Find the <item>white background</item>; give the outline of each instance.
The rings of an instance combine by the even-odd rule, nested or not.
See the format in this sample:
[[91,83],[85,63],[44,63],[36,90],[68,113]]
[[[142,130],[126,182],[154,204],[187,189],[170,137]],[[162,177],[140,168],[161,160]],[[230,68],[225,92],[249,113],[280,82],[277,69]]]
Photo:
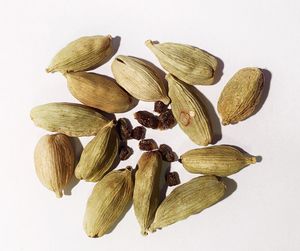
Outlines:
[[[299,0],[199,1],[193,0],[175,1],[34,1],[2,1],[0,8],[0,50],[1,73],[0,82],[1,132],[0,231],[0,251],[22,250],[30,251],[91,250],[218,250],[300,250],[299,157],[299,117],[300,103],[299,99],[300,33],[300,4]],[[216,108],[218,96],[228,79],[241,67],[256,66],[270,71],[272,75],[269,92],[264,104],[258,113],[245,121],[233,126],[222,127],[222,140],[217,143],[237,145],[252,154],[262,156],[262,162],[248,167],[232,177],[237,183],[237,189],[223,201],[197,215],[145,237],[141,236],[132,208],[112,233],[99,239],[89,239],[82,230],[82,220],[87,198],[94,184],[81,182],[73,188],[72,195],[58,199],[40,184],[35,174],[33,162],[33,150],[38,139],[47,132],[34,126],[29,117],[30,109],[36,105],[56,101],[76,101],[67,90],[65,78],[58,74],[46,74],[45,70],[53,55],[67,43],[83,35],[109,34],[122,37],[118,53],[137,56],[158,63],[153,55],[143,44],[146,39],[192,44],[206,50],[222,59],[224,66],[222,79],[214,86],[198,86]],[[153,137],[160,143],[169,143],[178,154],[195,147],[177,126],[172,130],[164,132],[148,130],[148,137]],[[192,178],[177,162],[171,169],[179,171],[182,182]],[[135,165],[140,154],[136,148],[137,142],[129,142],[136,149],[134,157],[119,166]],[[141,109],[152,110],[152,104],[140,102],[139,107],[125,115],[132,118],[132,112]],[[110,62],[96,71],[110,76]],[[83,144],[89,142],[87,138],[82,140]]]

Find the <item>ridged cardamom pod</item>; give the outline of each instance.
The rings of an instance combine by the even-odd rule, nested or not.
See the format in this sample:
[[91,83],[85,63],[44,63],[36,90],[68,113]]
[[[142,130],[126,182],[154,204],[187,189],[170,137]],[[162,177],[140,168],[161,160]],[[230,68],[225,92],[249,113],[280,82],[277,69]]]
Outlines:
[[223,145],[218,146],[213,146],[199,149],[195,149],[188,151],[181,156],[180,160],[186,170],[192,173],[212,175],[221,176],[228,176],[238,172],[245,167],[250,164],[256,163],[256,158],[248,154],[242,152],[236,148],[229,146]]
[[132,200],[132,197],[134,185],[131,168],[127,168],[122,170],[122,169],[111,172],[95,185],[91,195],[88,199],[84,217],[84,221],[83,225],[86,233],[89,237],[100,237],[109,232],[113,229],[118,222],[120,218],[126,211]]
[[162,67],[167,71],[181,80],[188,84],[195,85],[197,84],[208,85],[212,84],[214,81],[215,72],[217,67],[217,59],[206,52],[200,49],[193,46],[183,44],[173,43],[160,43],[158,44],[148,39],[145,43],[148,48],[153,52],[158,59]]
[[80,104],[57,102],[59,103],[50,103],[38,106],[32,109],[30,115],[35,125],[49,131],[54,132],[59,132],[73,137],[88,136],[95,135],[104,125],[108,124],[110,120],[108,120],[105,116],[91,108]]
[[46,135],[41,138],[37,144],[35,149],[34,156],[34,160],[36,173],[39,179],[44,186],[55,193],[58,198],[62,197],[62,191],[69,182],[74,174],[75,162],[75,155],[74,150],[69,137],[63,134],[55,134],[53,135]]
[[196,214],[209,207],[217,202],[224,196],[226,188],[225,185],[214,176],[201,176],[193,179],[188,182],[181,185],[175,188],[165,199],[158,208],[156,212],[154,221],[150,227],[150,231],[152,232],[159,228],[162,228],[187,218],[192,215]]
[[137,105],[138,101],[129,94],[117,84],[115,80],[107,76],[101,75],[95,73],[81,72],[73,73],[64,74],[68,82],[68,87],[72,95],[77,99],[84,104],[101,110],[110,113],[121,113],[126,112],[130,110]]
[[107,125],[100,130],[97,134],[86,146],[83,151],[81,155],[80,160],[76,167],[75,172],[75,176],[79,179],[83,179],[87,181],[94,182],[99,181],[111,168],[118,155],[119,151],[119,138],[113,121]]
[[229,81],[225,86],[219,98],[218,105],[218,111],[222,119],[222,125],[234,124],[240,121],[244,120],[249,117],[253,114],[260,100],[261,95],[264,81],[264,77],[262,71],[258,68],[243,68],[236,73]]
[[166,104],[170,102],[163,80],[156,72],[151,65],[143,61],[133,57],[118,55],[114,60],[112,64],[112,72],[118,84],[134,97],[140,100],[153,102],[157,101],[161,101]]
[[178,123],[180,127],[189,138],[195,143],[199,145],[207,145],[211,143],[212,139],[212,132],[210,122],[206,111],[203,102],[201,102],[200,97],[198,97],[191,91],[189,86],[184,83],[170,74],[167,74],[166,78],[169,84],[169,96],[171,99],[171,106],[173,114]]
[[62,73],[70,72],[74,72],[85,71],[94,69],[98,67],[104,63],[111,57],[113,53],[112,38],[110,35],[106,36],[96,35],[98,36],[85,36],[73,41],[70,43],[56,54],[49,66],[46,70],[48,72],[56,72],[58,71]]
[[160,194],[159,190],[159,186],[162,164],[162,159],[161,154],[157,151],[143,153],[137,164],[137,170],[135,176],[135,185],[134,189],[133,198],[134,211],[141,228],[141,232],[143,235],[147,235],[147,231],[154,218],[155,213],[160,201],[159,200]]

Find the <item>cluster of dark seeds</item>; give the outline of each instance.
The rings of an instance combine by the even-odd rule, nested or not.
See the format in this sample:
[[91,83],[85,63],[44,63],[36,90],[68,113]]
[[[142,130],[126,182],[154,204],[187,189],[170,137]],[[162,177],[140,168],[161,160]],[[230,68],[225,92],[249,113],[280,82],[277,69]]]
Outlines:
[[[159,113],[159,115],[157,116],[150,112],[146,111],[139,111],[134,114],[134,118],[143,126],[138,126],[133,128],[130,120],[126,118],[122,118],[118,119],[116,127],[120,136],[121,142],[120,150],[119,155],[120,160],[127,160],[134,152],[132,148],[127,145],[127,141],[131,139],[139,140],[139,149],[143,151],[151,151],[158,150],[161,154],[163,161],[169,162],[173,162],[178,159],[176,154],[171,147],[165,144],[158,145],[154,139],[145,139],[146,133],[146,128],[157,129],[164,130],[173,128],[176,124],[176,121],[174,117],[171,109],[161,101],[157,101],[154,105],[154,112]],[[166,175],[166,182],[168,186],[174,186],[180,184],[180,180],[177,172],[168,172]]]

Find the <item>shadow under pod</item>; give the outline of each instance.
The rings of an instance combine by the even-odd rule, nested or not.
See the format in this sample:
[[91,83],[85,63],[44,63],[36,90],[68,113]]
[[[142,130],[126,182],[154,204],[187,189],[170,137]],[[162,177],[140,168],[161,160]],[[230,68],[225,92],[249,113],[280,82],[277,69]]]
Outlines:
[[[81,154],[83,150],[83,147],[78,137],[73,137],[71,139],[70,137],[71,143],[75,152],[75,167],[76,167],[80,159]],[[80,180],[78,180],[74,174],[70,181],[66,186],[64,189],[64,195],[71,195],[72,193],[72,189],[78,184]]]

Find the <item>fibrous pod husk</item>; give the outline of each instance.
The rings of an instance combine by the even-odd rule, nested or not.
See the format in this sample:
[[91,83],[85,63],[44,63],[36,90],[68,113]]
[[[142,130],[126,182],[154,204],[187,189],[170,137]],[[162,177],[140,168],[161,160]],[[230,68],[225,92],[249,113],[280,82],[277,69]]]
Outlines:
[[218,111],[222,119],[222,125],[234,124],[240,121],[244,120],[249,117],[254,113],[255,109],[259,103],[263,87],[264,79],[263,72],[258,68],[243,68],[236,73],[229,81],[225,86],[219,98],[218,105]]
[[192,215],[196,214],[209,207],[217,202],[224,196],[226,187],[225,185],[214,176],[201,176],[193,179],[188,182],[178,186],[167,196],[158,208],[156,212],[154,220],[150,227],[150,231],[152,232],[159,228],[162,228],[187,218]]
[[169,84],[169,96],[171,99],[171,106],[173,114],[176,120],[180,127],[187,136],[195,143],[199,145],[207,145],[211,143],[212,139],[212,134],[211,125],[203,102],[190,89],[186,84],[181,81],[170,74],[167,74],[166,78]]
[[89,107],[80,104],[57,102],[59,103],[50,103],[38,106],[32,109],[30,115],[35,125],[49,131],[54,132],[59,132],[67,135],[76,137],[85,136],[89,136],[94,135],[104,126],[109,123],[110,120],[100,113]]
[[213,175],[222,176],[228,176],[232,174],[236,173],[242,169],[246,166],[250,164],[256,163],[256,159],[257,158],[245,153],[234,147],[225,145],[221,145],[219,146],[214,146],[203,148],[190,150],[183,154],[180,158],[180,160],[186,170],[192,173]]
[[41,138],[37,144],[35,149],[34,156],[34,160],[36,173],[39,179],[44,186],[55,193],[58,198],[62,197],[62,191],[69,182],[73,176],[75,167],[75,156],[74,149],[68,136],[61,134],[54,134],[52,135],[46,135]]
[[83,179],[87,181],[94,182],[98,181],[110,170],[116,159],[118,155],[119,151],[119,137],[116,130],[114,123],[110,122],[109,124],[102,128],[92,140],[87,144],[82,153],[79,162],[76,167],[75,172],[75,176],[79,179]]
[[107,76],[101,75],[95,73],[81,72],[73,73],[64,74],[68,82],[68,88],[73,96],[77,99],[84,104],[101,110],[110,113],[121,113],[126,112],[130,110],[137,105],[138,101],[129,94],[117,84],[115,80]]
[[132,171],[130,167],[125,168],[127,169],[122,169],[111,172],[107,175],[100,181],[96,184],[87,202],[84,218],[83,226],[86,233],[89,237],[100,237],[110,232],[115,226],[126,211],[132,200],[132,196],[133,192],[134,184],[132,176]]
[[195,85],[197,84],[208,85],[212,84],[214,81],[215,73],[217,66],[217,62],[216,58],[204,51],[196,47],[188,45],[175,43],[155,43],[148,39],[145,43],[148,48],[153,52],[158,59],[162,67],[167,71],[181,80],[188,84]]
[[163,80],[156,72],[151,65],[139,59],[133,57],[118,55],[114,60],[112,64],[112,72],[118,84],[122,87],[135,98],[140,100],[153,102],[157,101],[161,101],[166,104],[170,102]]
[[75,72],[91,70],[96,68],[100,66],[104,63],[111,57],[113,53],[112,38],[110,35],[106,36],[98,35],[96,36],[85,36],[73,41],[67,45],[56,54],[52,60],[52,61],[46,70],[48,72],[56,72],[58,71],[62,73],[71,72]]
[[138,162],[137,166],[137,170],[135,176],[135,185],[133,197],[133,202],[135,214],[141,228],[141,233],[146,236],[148,229],[154,218],[155,213],[160,201],[160,197],[159,186],[162,164],[162,159],[161,154],[157,151],[143,153]]

